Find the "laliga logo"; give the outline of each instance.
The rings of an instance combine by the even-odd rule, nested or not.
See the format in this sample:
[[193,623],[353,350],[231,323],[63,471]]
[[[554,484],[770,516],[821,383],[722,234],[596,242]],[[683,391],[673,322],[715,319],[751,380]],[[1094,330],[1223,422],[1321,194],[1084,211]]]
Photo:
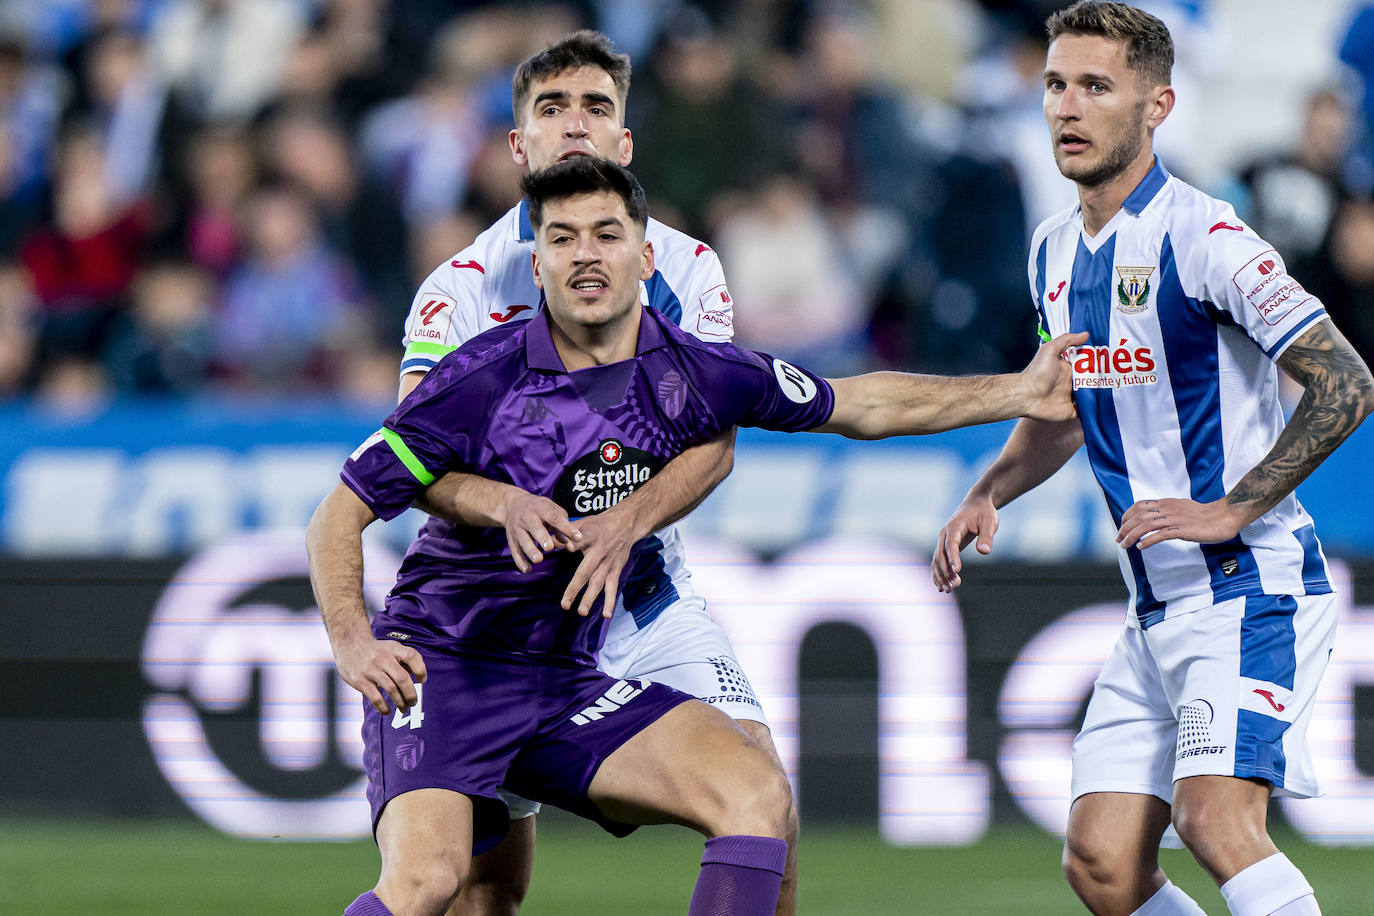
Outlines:
[[[244,837],[329,838],[363,836],[369,830],[364,775],[359,772],[361,700],[335,673],[329,641],[316,609],[277,604],[265,598],[309,574],[303,531],[278,530],[248,533],[200,552],[183,566],[158,600],[145,637],[141,670],[154,691],[144,702],[143,725],[154,759],[166,779],[193,811],[218,830]],[[400,560],[390,551],[365,544],[365,595],[371,609],[380,608]],[[245,711],[258,740],[245,740],[241,732]]]

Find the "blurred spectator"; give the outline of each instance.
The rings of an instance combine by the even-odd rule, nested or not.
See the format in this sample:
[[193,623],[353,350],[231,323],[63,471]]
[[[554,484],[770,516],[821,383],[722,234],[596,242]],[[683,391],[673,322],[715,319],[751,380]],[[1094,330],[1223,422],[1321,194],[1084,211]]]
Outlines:
[[353,263],[366,292],[383,309],[386,320],[402,321],[408,309],[412,293],[406,248],[406,226],[394,195],[359,171],[348,135],[335,123],[301,113],[283,115],[266,129],[266,161],[274,176],[287,181],[304,191],[315,208],[326,244]]
[[330,353],[357,328],[358,287],[347,261],[323,242],[313,209],[301,193],[285,186],[263,188],[250,200],[247,211],[247,255],[226,282],[216,324],[215,343],[218,364],[229,385],[244,391],[322,389],[333,380]]
[[50,66],[36,65],[29,60],[23,43],[14,37],[0,37],[0,257],[11,257],[16,253],[20,239],[40,218],[49,181],[49,161],[61,104],[60,75]]
[[735,49],[700,10],[688,6],[673,21],[656,56],[649,86],[636,85],[627,108],[636,143],[634,167],[654,204],[666,204],[681,218],[660,214],[678,228],[693,235],[705,235],[706,209],[712,195],[722,191],[756,188],[762,179],[783,164],[783,123],[778,106],[743,78]]
[[[468,210],[427,220],[413,227],[411,233],[411,261],[410,265],[412,286],[416,287],[440,264],[471,244],[479,233],[489,225],[489,221],[481,218]],[[384,337],[390,333],[393,328],[383,328]],[[394,330],[397,335],[402,334],[399,324]]]
[[244,201],[256,185],[257,170],[251,137],[239,127],[207,127],[193,136],[185,150],[186,163],[183,167],[187,177],[185,190],[172,201],[175,209],[159,245],[160,250],[186,259],[221,279],[236,262],[242,249],[241,211]]
[[37,304],[25,273],[17,264],[0,262],[0,400],[11,398],[25,389],[34,370],[37,339]]
[[206,121],[248,120],[267,104],[279,86],[291,48],[303,30],[305,5],[291,0],[170,0],[152,28],[151,43],[161,70],[194,114]]
[[142,40],[133,30],[110,28],[93,35],[80,58],[82,90],[63,119],[70,125],[73,121],[100,138],[105,160],[108,186],[115,203],[125,203],[149,193],[156,180],[177,182],[180,163],[176,157],[192,128],[191,121],[154,72]]
[[731,294],[738,305],[733,315],[737,340],[743,346],[760,349],[797,361],[824,375],[848,375],[864,367],[866,311],[854,268],[812,189],[794,178],[779,176],[769,180],[757,194],[743,199],[741,207],[723,220],[715,235],[716,248],[729,279]]
[[108,169],[97,138],[88,133],[74,133],[63,142],[57,170],[52,223],[36,231],[22,246],[20,255],[42,305],[41,343],[45,352],[68,352],[94,356],[103,350],[114,318],[125,306],[125,294],[143,256],[149,221],[147,204],[120,205],[115,199],[108,181]]
[[209,278],[188,262],[165,262],[144,268],[133,283],[131,308],[114,332],[105,359],[113,385],[120,393],[167,395],[189,395],[201,391],[207,383],[213,348],[213,332]]
[[1367,362],[1374,362],[1374,201],[1352,200],[1343,204],[1337,211],[1324,245],[1308,271],[1296,274],[1308,289],[1322,300],[1336,325]]
[[113,392],[103,365],[93,357],[69,352],[44,363],[34,392],[45,416],[78,419],[88,417],[105,409],[113,398]]
[[1302,129],[1291,151],[1263,158],[1242,169],[1239,176],[1246,188],[1250,199],[1248,219],[1253,228],[1277,249],[1294,268],[1310,259],[1321,245],[1339,205],[1346,195],[1344,172],[1351,136],[1351,115],[1340,96],[1331,90],[1320,90],[1309,97]]

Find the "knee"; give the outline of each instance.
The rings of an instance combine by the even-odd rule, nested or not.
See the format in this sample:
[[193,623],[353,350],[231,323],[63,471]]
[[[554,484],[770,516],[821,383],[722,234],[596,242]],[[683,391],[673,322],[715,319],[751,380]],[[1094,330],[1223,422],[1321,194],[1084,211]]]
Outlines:
[[730,790],[724,805],[726,818],[712,833],[736,833],[785,839],[789,837],[789,828],[796,820],[790,784],[784,774],[771,765],[752,767],[737,780],[730,779]]
[[398,868],[385,871],[379,886],[389,904],[395,900],[403,911],[438,915],[446,913],[457,898],[467,877],[467,862],[449,862],[437,857],[407,861]]
[[1065,845],[1061,864],[1065,876],[1072,890],[1093,913],[1132,913],[1142,901],[1149,897],[1156,883],[1157,864],[1141,862],[1116,850],[1094,844],[1071,834]]

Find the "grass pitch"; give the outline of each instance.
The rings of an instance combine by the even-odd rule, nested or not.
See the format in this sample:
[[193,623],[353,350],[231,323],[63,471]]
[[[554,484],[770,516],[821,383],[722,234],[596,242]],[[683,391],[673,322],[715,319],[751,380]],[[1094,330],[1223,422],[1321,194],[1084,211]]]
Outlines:
[[[375,882],[379,860],[371,842],[331,843],[255,842],[230,839],[192,821],[161,822],[12,819],[0,821],[0,914],[194,914],[338,914],[355,895]],[[883,844],[872,830],[807,827],[802,834],[800,912],[809,916],[863,916],[881,914],[1015,914],[1029,916],[1083,912],[1059,875],[1059,841],[1032,828],[998,828],[973,847],[941,849],[896,848]],[[697,836],[681,828],[645,828],[627,840],[614,840],[588,824],[547,816],[542,822],[534,882],[523,912],[532,916],[652,916],[685,913],[702,845]],[[1333,916],[1374,913],[1374,849],[1320,848],[1283,834],[1279,842],[1317,888],[1324,913]],[[1227,912],[1214,886],[1184,852],[1166,850],[1164,867],[1211,914]]]

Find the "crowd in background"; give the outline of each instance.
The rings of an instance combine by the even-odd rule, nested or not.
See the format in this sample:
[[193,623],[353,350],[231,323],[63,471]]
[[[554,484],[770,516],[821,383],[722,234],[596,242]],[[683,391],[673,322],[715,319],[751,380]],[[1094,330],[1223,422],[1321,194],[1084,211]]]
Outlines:
[[[1041,218],[1073,202],[1073,188],[1055,173],[1040,109],[1044,16],[1059,4],[1042,0],[592,0],[552,3],[433,0],[10,0],[0,8],[0,397],[76,403],[122,395],[184,396],[207,392],[393,402],[405,315],[418,283],[518,200],[518,170],[509,155],[510,75],[518,61],[582,25],[605,30],[636,64],[627,119],[636,139],[634,164],[659,219],[706,240],[719,252],[733,291],[738,342],[779,353],[832,376],[875,367],[958,373],[1019,368],[1037,341],[1024,272],[1029,232]],[[1266,151],[1217,187],[1327,303],[1365,358],[1374,356],[1374,163],[1362,77],[1374,74],[1374,11],[1356,10],[1338,53],[1353,78],[1313,94],[1290,152]],[[1189,29],[1205,30],[1206,2],[1154,2],[1179,39],[1179,80],[1207,59],[1188,51]],[[1188,178],[1187,143],[1159,144],[1171,170]]]

